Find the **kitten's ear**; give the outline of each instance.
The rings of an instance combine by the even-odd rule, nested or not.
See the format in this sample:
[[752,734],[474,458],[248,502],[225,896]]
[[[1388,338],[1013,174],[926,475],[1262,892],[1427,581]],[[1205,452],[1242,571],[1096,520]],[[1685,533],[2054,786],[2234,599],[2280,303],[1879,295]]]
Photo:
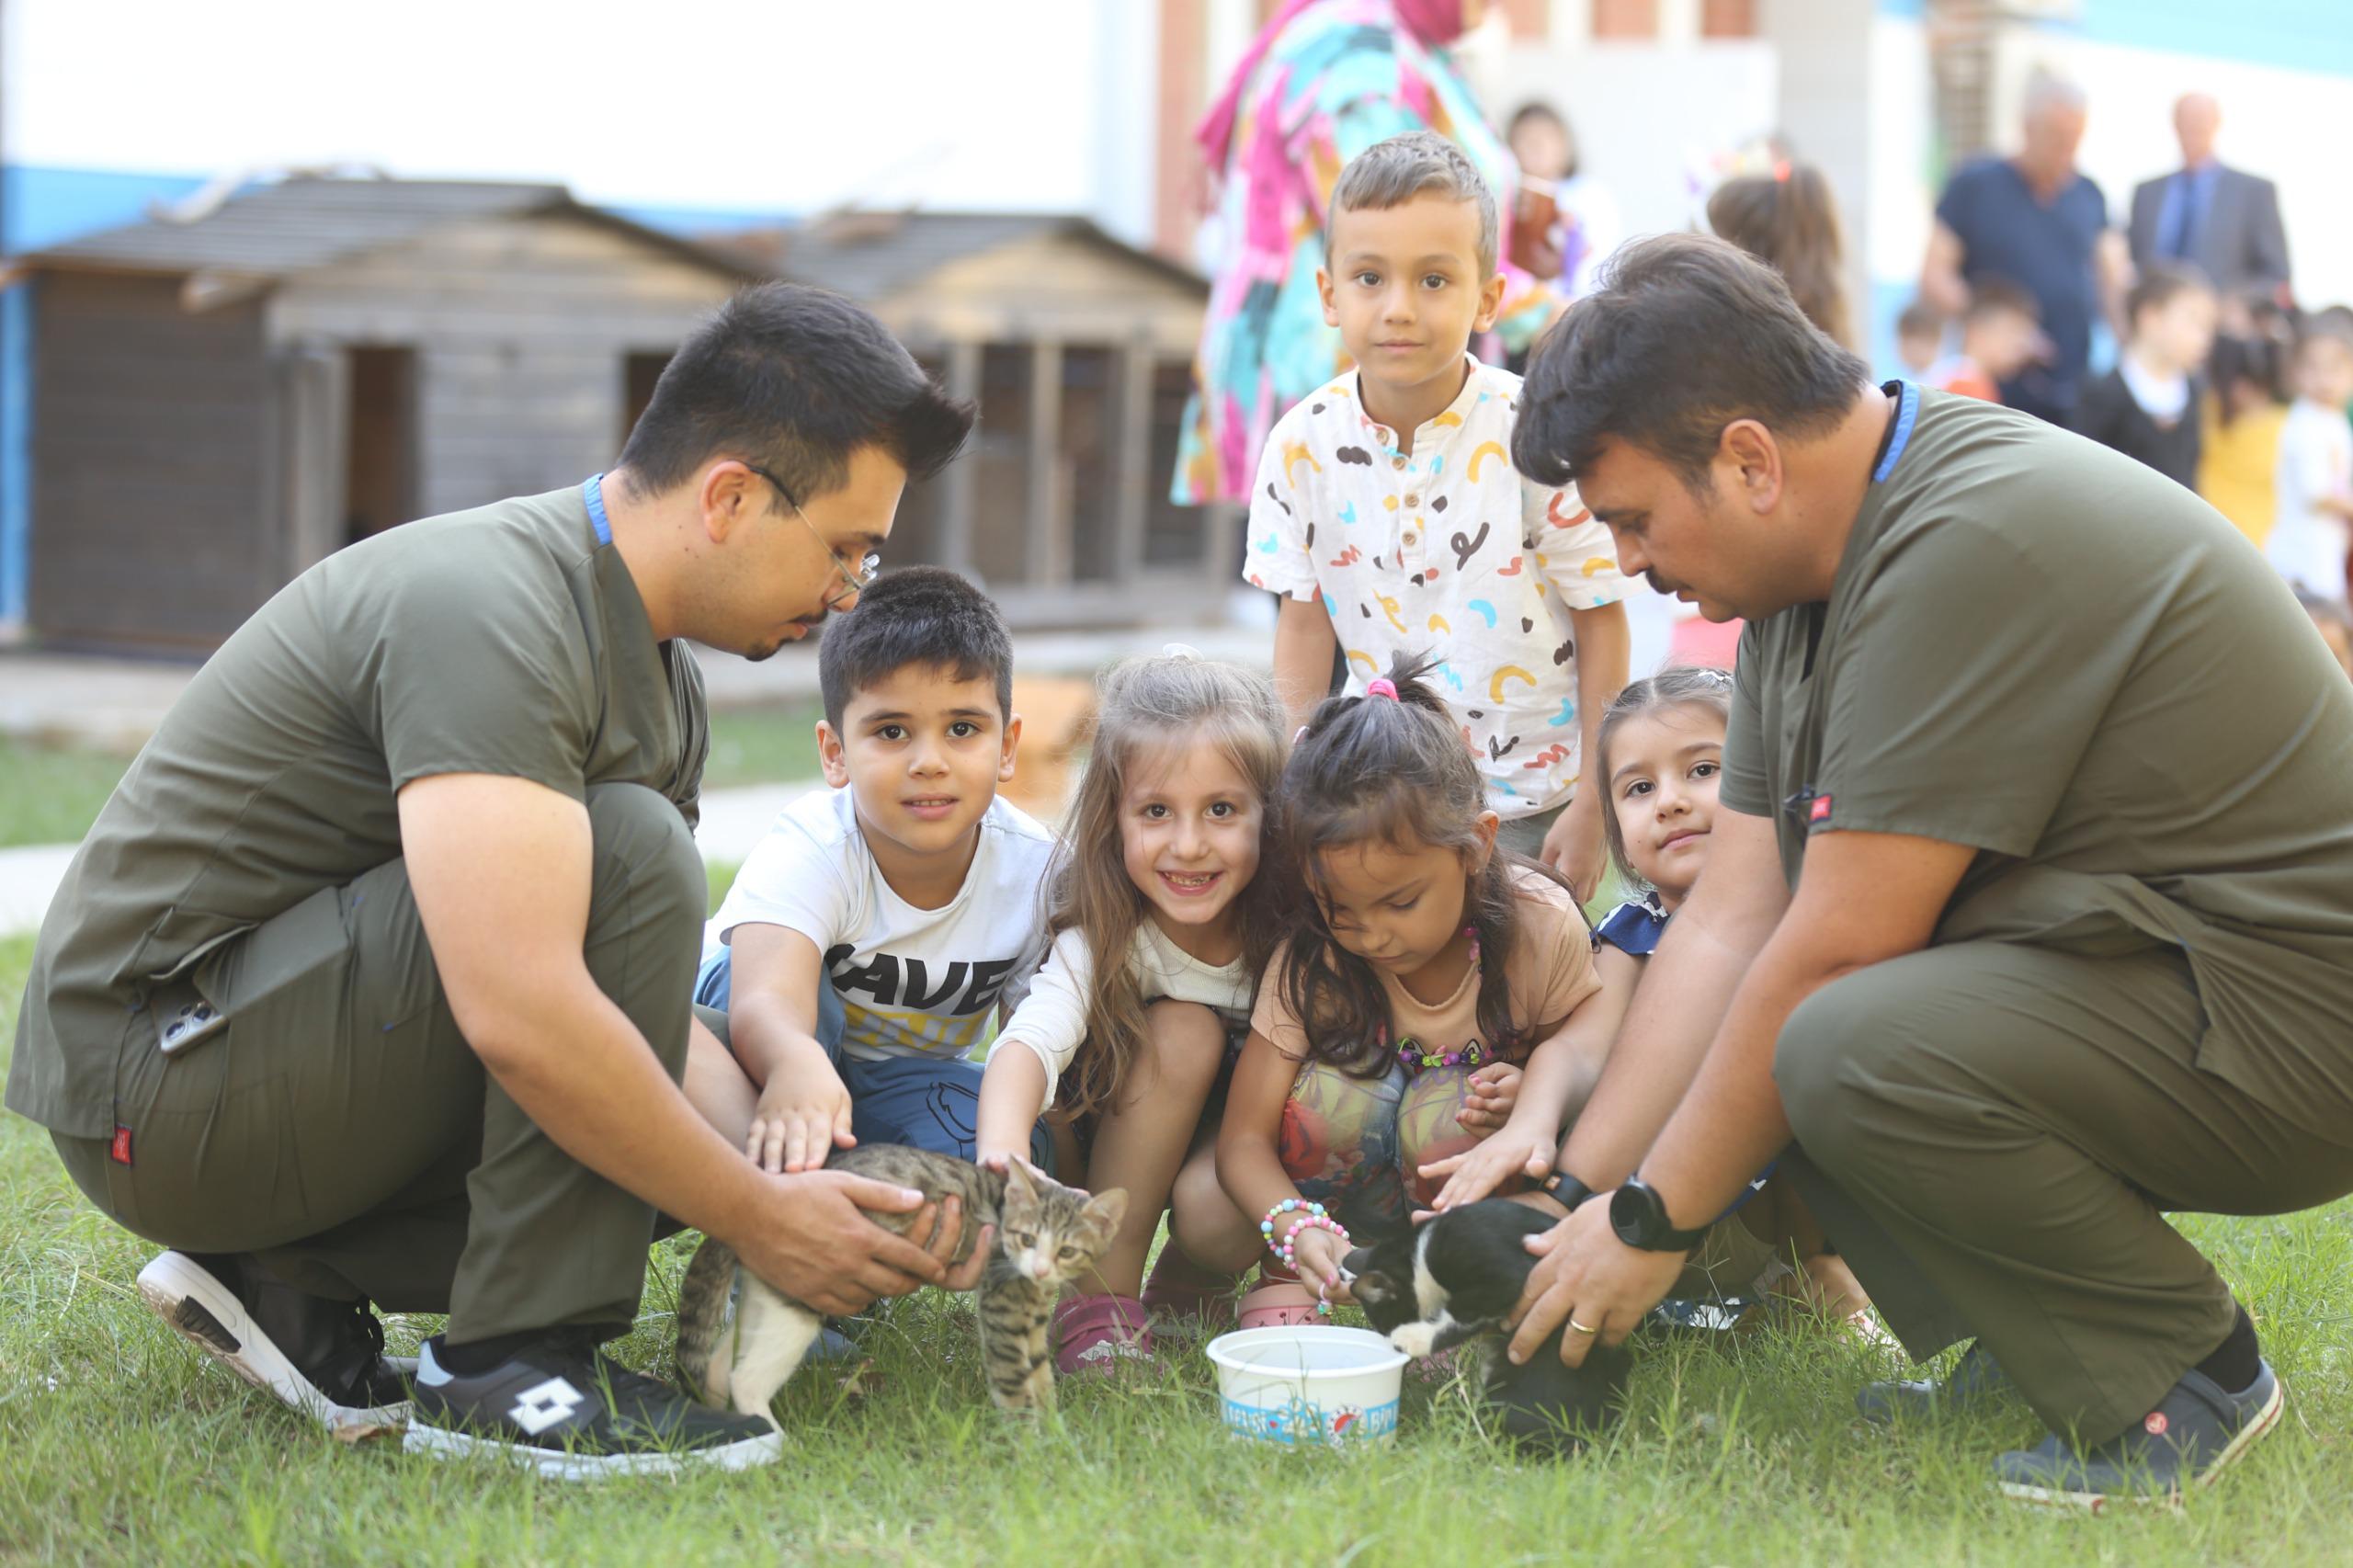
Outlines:
[[1341,1267],[1344,1278],[1352,1279],[1370,1273],[1374,1266],[1371,1247],[1361,1246],[1352,1249],[1344,1258]]
[[1086,1211],[1099,1221],[1108,1232],[1116,1232],[1127,1214],[1130,1200],[1126,1189],[1115,1187],[1092,1197],[1086,1205]]
[[1021,1159],[1015,1157],[1005,1161],[1005,1170],[1008,1190],[1018,1192],[1023,1197],[1034,1199],[1038,1195],[1038,1186],[1029,1165]]

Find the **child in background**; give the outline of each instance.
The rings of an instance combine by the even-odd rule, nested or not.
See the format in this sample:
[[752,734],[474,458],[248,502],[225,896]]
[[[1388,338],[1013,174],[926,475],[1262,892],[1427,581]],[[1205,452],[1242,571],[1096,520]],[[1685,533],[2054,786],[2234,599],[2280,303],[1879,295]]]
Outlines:
[[2283,356],[2268,327],[2280,323],[2277,310],[2255,315],[2250,335],[2219,336],[2211,360],[2211,389],[2205,402],[2198,491],[2258,548],[2265,546],[2276,512],[2275,479],[2279,437],[2287,413],[2280,388]]
[[2039,325],[2039,305],[2031,292],[2006,279],[1991,278],[1977,282],[1961,323],[1961,354],[1932,370],[1927,382],[1935,389],[2000,403],[1999,381],[2016,375],[2048,348]]
[[2113,369],[2084,389],[2075,426],[2082,434],[2150,467],[2187,487],[2195,487],[2200,457],[2200,373],[2212,350],[2218,306],[2215,293],[2201,273],[2185,265],[2153,261],[2143,271],[2127,296],[2125,308],[2130,335]]
[[1941,358],[1946,324],[1942,315],[1924,301],[1915,299],[1904,307],[1896,320],[1896,335],[1899,360],[1906,375],[1916,381],[1925,379]]
[[1499,851],[1496,817],[1444,701],[1423,681],[1434,662],[1400,660],[1362,696],[1329,699],[1316,710],[1284,773],[1281,812],[1288,860],[1310,894],[1263,983],[1226,1106],[1215,1157],[1219,1178],[1240,1215],[1215,1262],[1229,1265],[1261,1239],[1276,1258],[1241,1310],[1242,1325],[1312,1321],[1322,1300],[1346,1299],[1339,1266],[1350,1244],[1398,1232],[1433,1191],[1417,1169],[1493,1136],[1550,1158],[1567,1116],[1589,1093],[1608,1046],[1586,923],[1567,891],[1544,871]]
[[2333,602],[2347,598],[2347,556],[2353,518],[2353,427],[2347,424],[2347,403],[2353,402],[2353,339],[2327,330],[2308,329],[2298,342],[2290,367],[2295,397],[2282,426],[2275,474],[2276,518],[2266,546],[2268,555],[2292,585]]
[[1713,232],[1780,272],[1800,309],[1821,330],[1843,347],[1855,347],[1844,283],[1843,238],[1835,199],[1825,176],[1816,167],[1782,159],[1772,173],[1726,180],[1711,195],[1706,212]]
[[[1129,1192],[1127,1215],[1099,1267],[1098,1290],[1064,1300],[1057,1311],[1058,1369],[1070,1374],[1154,1353],[1147,1307],[1171,1307],[1195,1317],[1230,1315],[1236,1281],[1189,1267],[1182,1244],[1206,1201],[1211,1233],[1233,1231],[1239,1221],[1215,1185],[1213,1107],[1246,1033],[1256,982],[1277,941],[1279,876],[1267,873],[1269,808],[1286,754],[1281,711],[1265,678],[1186,653],[1126,662],[1105,677],[1092,748],[1051,881],[1052,942],[1045,966],[994,1044],[979,1096],[979,1159],[995,1165],[1028,1150],[1031,1125],[1051,1106],[1070,1133],[1072,1184]],[[1177,1210],[1151,1288],[1138,1299],[1147,1254],[1174,1187]]]
[[1597,882],[1603,858],[1600,801],[1576,785],[1594,727],[1625,677],[1628,633],[1610,535],[1568,491],[1525,482],[1510,458],[1520,379],[1468,357],[1471,335],[1491,324],[1501,297],[1495,200],[1469,161],[1446,139],[1420,131],[1377,143],[1344,168],[1331,203],[1326,268],[1317,274],[1327,314],[1359,366],[1284,414],[1267,444],[1253,500],[1245,579],[1281,597],[1274,658],[1277,689],[1296,726],[1329,689],[1336,649],[1347,656],[1347,689],[1358,692],[1401,653],[1433,651],[1460,745],[1474,752],[1506,847],[1561,868],[1581,893]]
[[[708,1118],[768,1171],[817,1170],[834,1148],[881,1141],[971,1159],[982,1067],[971,1058],[991,1015],[1019,997],[1043,953],[1038,898],[1054,842],[1052,834],[995,793],[1012,777],[1021,722],[1010,710],[1011,642],[995,605],[953,571],[913,566],[884,574],[826,630],[818,669],[825,715],[816,733],[827,785],[787,808],[747,858],[712,923],[694,1001],[727,1013],[723,1040],[733,1060],[689,1062],[687,1091]],[[1043,1130],[1026,1131],[1038,1161],[1047,1158]]]
[[[1514,222],[1543,221],[1540,243],[1558,259],[1553,286],[1563,298],[1573,301],[1593,291],[1601,266],[1624,236],[1619,206],[1609,188],[1582,170],[1574,131],[1554,107],[1542,101],[1521,105],[1507,122],[1506,142],[1522,175],[1522,208]],[[1525,349],[1512,357],[1524,364]]]

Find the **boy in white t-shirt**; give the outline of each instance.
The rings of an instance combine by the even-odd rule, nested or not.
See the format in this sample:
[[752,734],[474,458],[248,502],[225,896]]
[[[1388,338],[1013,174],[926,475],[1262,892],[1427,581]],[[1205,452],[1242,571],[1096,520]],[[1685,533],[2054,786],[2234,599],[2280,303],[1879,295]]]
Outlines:
[[[724,1131],[744,1133],[748,1154],[770,1170],[817,1169],[833,1147],[888,1142],[972,1158],[982,1064],[972,1058],[993,1013],[1011,1011],[1043,957],[1040,889],[1055,840],[1045,827],[995,794],[1013,771],[1021,722],[1010,711],[1011,642],[994,603],[952,571],[914,566],[883,576],[829,627],[819,653],[825,718],[816,732],[828,785],[786,809],[744,865],[710,928],[695,1001],[726,1012],[723,1033],[734,1062],[690,1062],[689,1089]],[[1031,1151],[1042,1165],[1048,1145],[1040,1129]]]
[[1556,866],[1588,897],[1602,870],[1602,790],[1576,787],[1602,713],[1628,676],[1624,586],[1608,531],[1580,506],[1574,492],[1524,482],[1509,455],[1521,380],[1469,357],[1472,335],[1489,327],[1500,299],[1495,200],[1478,173],[1450,142],[1424,131],[1377,142],[1341,171],[1326,226],[1327,265],[1317,274],[1326,313],[1358,366],[1286,412],[1267,438],[1253,495],[1244,578],[1281,597],[1274,655],[1276,684],[1294,726],[1324,697],[1337,652],[1354,694],[1402,653],[1437,655],[1435,682],[1481,769],[1505,847]]

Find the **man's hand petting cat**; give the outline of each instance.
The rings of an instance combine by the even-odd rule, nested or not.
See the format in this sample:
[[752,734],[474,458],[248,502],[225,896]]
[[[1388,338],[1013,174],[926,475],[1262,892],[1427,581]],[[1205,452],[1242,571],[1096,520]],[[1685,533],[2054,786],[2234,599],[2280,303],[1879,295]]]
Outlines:
[[[743,1266],[778,1290],[829,1316],[861,1312],[880,1297],[903,1295],[929,1283],[956,1290],[974,1288],[994,1238],[984,1227],[971,1256],[961,1267],[949,1267],[961,1229],[961,1204],[952,1197],[932,1207],[919,1191],[844,1172],[820,1171],[779,1178],[775,1202],[762,1204],[757,1227],[730,1240]],[[900,1213],[921,1210],[905,1236],[875,1223],[867,1211]]]
[[1447,1178],[1428,1210],[1417,1212],[1416,1218],[1481,1200],[1515,1176],[1536,1179],[1550,1172],[1557,1142],[1551,1136],[1508,1126],[1463,1153],[1418,1167],[1424,1179]]
[[1312,1290],[1320,1287],[1324,1299],[1336,1303],[1350,1301],[1341,1267],[1350,1246],[1324,1227],[1296,1226],[1291,1233],[1295,1270],[1302,1282]]
[[815,1063],[805,1075],[773,1074],[761,1092],[746,1138],[746,1154],[770,1174],[795,1174],[821,1169],[833,1148],[853,1147],[851,1098],[838,1073],[826,1063]]
[[1469,1130],[1493,1131],[1505,1126],[1516,1103],[1523,1074],[1521,1067],[1496,1061],[1476,1069],[1466,1082],[1466,1105],[1457,1118],[1461,1125]]
[[1597,1196],[1550,1230],[1527,1238],[1526,1246],[1539,1256],[1529,1275],[1518,1304],[1505,1323],[1518,1324],[1506,1350],[1513,1364],[1524,1364],[1554,1329],[1572,1323],[1579,1326],[1562,1335],[1560,1358],[1566,1366],[1579,1367],[1595,1344],[1620,1345],[1674,1284],[1685,1267],[1686,1254],[1637,1250],[1620,1242],[1609,1221],[1609,1204]]

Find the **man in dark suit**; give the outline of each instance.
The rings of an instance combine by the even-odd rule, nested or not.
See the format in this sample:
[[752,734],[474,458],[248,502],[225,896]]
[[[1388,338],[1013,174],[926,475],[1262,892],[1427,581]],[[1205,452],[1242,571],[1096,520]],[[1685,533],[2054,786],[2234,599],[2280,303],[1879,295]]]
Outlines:
[[2173,119],[2184,158],[2181,169],[2137,186],[2132,198],[2129,233],[2131,260],[2141,269],[2156,261],[2187,262],[2207,274],[2225,301],[2242,303],[2256,296],[2284,297],[2290,276],[2289,258],[2275,186],[2269,180],[2221,165],[2212,152],[2222,115],[2215,98],[2206,94],[2188,94],[2177,101]]

